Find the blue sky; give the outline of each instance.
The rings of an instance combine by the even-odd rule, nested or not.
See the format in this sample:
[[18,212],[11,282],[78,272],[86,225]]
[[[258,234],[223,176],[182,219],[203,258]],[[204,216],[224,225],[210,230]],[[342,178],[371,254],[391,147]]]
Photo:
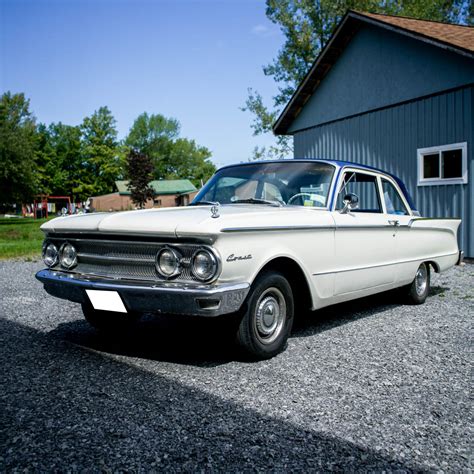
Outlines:
[[213,161],[219,166],[248,159],[254,146],[272,143],[272,137],[252,137],[251,115],[238,110],[244,103],[249,86],[256,88],[269,100],[276,91],[274,82],[263,75],[261,66],[271,61],[284,41],[279,29],[265,18],[265,0],[0,0],[0,91],[24,92],[31,101],[31,107],[40,122],[60,122],[75,125],[102,105],[107,105],[115,116],[120,137],[124,137],[137,116],[144,111],[177,118],[182,123],[182,136],[192,138],[213,151]]

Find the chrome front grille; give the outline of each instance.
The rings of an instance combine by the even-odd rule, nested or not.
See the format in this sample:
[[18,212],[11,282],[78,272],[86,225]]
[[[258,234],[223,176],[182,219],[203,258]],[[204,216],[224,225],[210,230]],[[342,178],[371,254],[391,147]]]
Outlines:
[[[161,242],[136,242],[120,240],[110,240],[75,238],[63,238],[49,237],[48,240],[54,243],[58,248],[66,241],[71,243],[76,249],[78,253],[78,264],[70,272],[82,274],[130,280],[151,281],[161,281],[165,280],[157,272],[155,268],[155,258],[159,249],[165,245],[171,245],[181,253],[183,263],[182,272],[172,281],[199,281],[193,276],[189,265],[193,253],[203,246],[196,244],[180,244]],[[59,264],[55,268],[60,269]]]

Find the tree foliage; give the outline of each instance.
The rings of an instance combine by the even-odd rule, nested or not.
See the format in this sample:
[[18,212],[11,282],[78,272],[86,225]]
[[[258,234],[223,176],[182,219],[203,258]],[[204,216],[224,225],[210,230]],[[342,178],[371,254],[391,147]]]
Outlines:
[[[188,178],[198,186],[213,174],[215,167],[210,161],[211,153],[207,148],[197,145],[195,141],[179,137],[180,125],[178,121],[159,114],[141,114],[135,121],[125,141],[121,142],[118,138],[115,118],[107,107],[101,107],[88,117],[84,118],[80,126],[71,126],[60,123],[38,124],[30,111],[29,101],[24,95],[7,92],[0,97],[0,206],[30,202],[35,194],[68,195],[75,201],[85,201],[90,197],[115,191],[115,181],[129,174],[130,179],[139,174],[136,168],[140,163],[144,164],[144,174],[150,178],[146,183],[153,179],[167,179]],[[144,192],[147,196],[148,190],[141,183],[136,187],[140,204]]]
[[82,168],[81,143],[81,131],[79,127],[66,125],[59,123],[53,123],[48,126],[41,124],[37,127],[38,141],[37,151],[36,153],[38,166],[40,173],[40,180],[38,186],[38,191],[43,194],[62,195],[71,195],[73,190],[79,186]]
[[37,140],[35,119],[29,109],[29,102],[22,93],[16,95],[6,91],[1,97],[0,102],[0,206],[7,203],[22,203],[26,197],[31,198],[35,193],[38,180],[37,168],[35,158],[36,144]]
[[125,141],[126,145],[150,157],[154,165],[153,178],[158,179],[190,179],[196,186],[200,186],[201,182],[206,180],[215,172],[215,167],[210,160],[211,153],[207,148],[197,145],[195,141],[184,138],[179,138],[180,124],[176,119],[167,118],[160,114],[152,115],[143,112],[135,121]]
[[131,200],[141,209],[143,209],[148,199],[153,198],[153,191],[149,184],[149,183],[153,178],[153,173],[154,167],[151,158],[145,154],[135,150],[131,149],[128,154],[126,160],[126,168],[129,181],[128,187],[131,193]]
[[216,170],[214,164],[210,161],[211,153],[207,148],[197,145],[195,141],[184,138],[180,138],[175,140],[170,148],[169,156],[167,162],[165,175],[166,179],[188,179],[198,188],[211,177]]
[[[272,62],[262,67],[264,74],[272,78],[278,85],[278,93],[273,97],[272,106],[266,106],[262,96],[251,87],[243,111],[250,111],[253,115],[252,127],[254,135],[272,133],[272,126],[283,108],[289,100],[338,24],[348,9],[377,13],[413,17],[423,19],[459,23],[473,23],[472,3],[463,0],[349,0],[266,0],[266,15],[270,21],[280,28],[285,38],[283,45]],[[290,137],[276,137],[276,144],[268,150],[257,148],[253,155],[283,156],[290,152]]]
[[167,118],[160,114],[152,114],[150,115],[145,112],[138,116],[134,122],[125,141],[126,145],[140,151],[151,158],[154,166],[154,177],[157,179],[163,178],[166,173],[166,164],[173,141],[179,136],[180,128],[179,122],[175,119],[171,118]]
[[122,177],[123,163],[123,159],[120,151],[117,137],[116,122],[110,110],[106,107],[101,107],[90,116],[85,118],[81,126],[82,137],[81,142],[82,149],[81,154],[83,160],[80,174],[81,178],[78,184],[73,190],[74,193],[82,197],[113,192],[115,180]]

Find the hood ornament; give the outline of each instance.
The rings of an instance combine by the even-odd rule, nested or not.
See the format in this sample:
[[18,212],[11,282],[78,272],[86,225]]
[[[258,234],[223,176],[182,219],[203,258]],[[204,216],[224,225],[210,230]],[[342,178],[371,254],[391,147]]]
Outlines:
[[211,217],[214,218],[218,218],[220,217],[219,210],[219,206],[220,206],[219,202],[214,202],[210,210],[211,210]]

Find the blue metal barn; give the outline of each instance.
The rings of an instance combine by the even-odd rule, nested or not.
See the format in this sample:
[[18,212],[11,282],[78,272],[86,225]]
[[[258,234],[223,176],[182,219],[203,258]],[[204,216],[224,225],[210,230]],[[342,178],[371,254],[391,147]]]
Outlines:
[[294,158],[322,158],[352,161],[381,168],[402,178],[422,215],[426,217],[461,217],[463,221],[460,231],[459,242],[467,257],[474,256],[474,28],[463,26],[351,11],[344,18],[275,124],[274,133],[294,136]]

